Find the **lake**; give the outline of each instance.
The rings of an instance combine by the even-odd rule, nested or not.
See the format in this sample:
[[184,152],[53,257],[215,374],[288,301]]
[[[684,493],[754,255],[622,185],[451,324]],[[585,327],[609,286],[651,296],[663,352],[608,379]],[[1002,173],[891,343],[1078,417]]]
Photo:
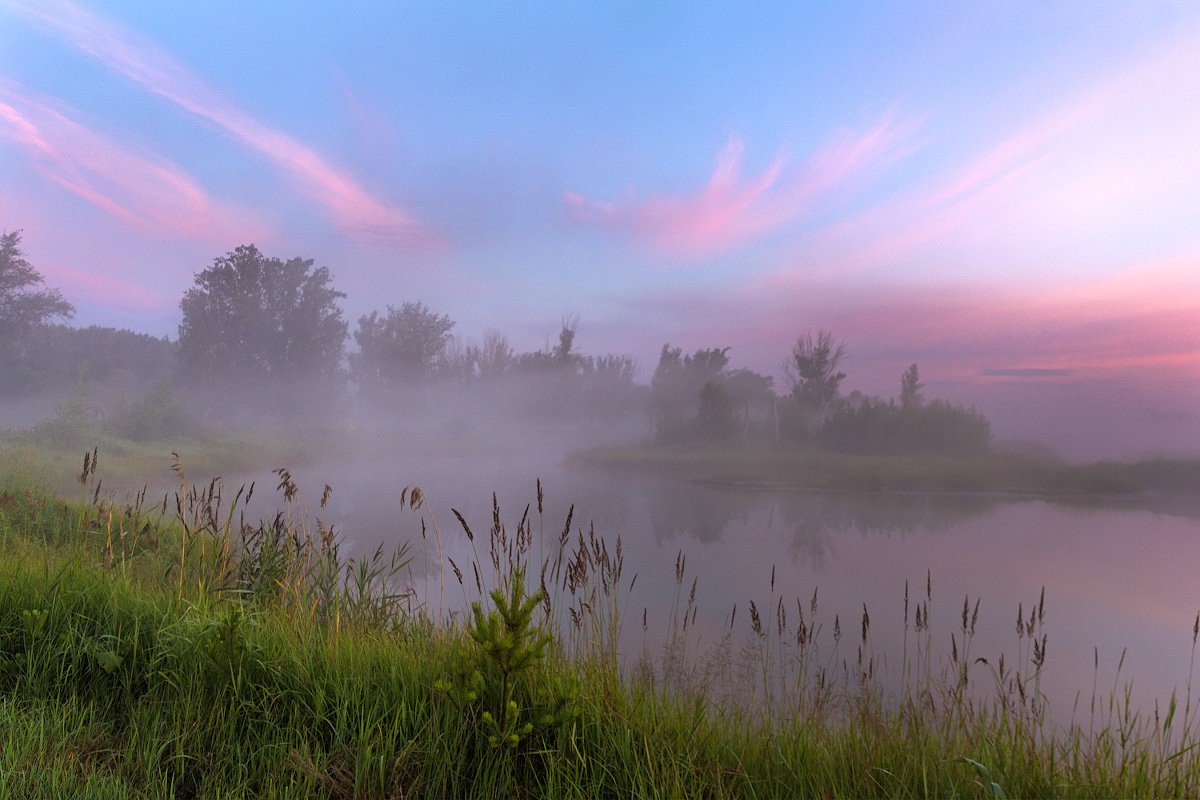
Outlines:
[[[734,652],[757,640],[751,630],[750,601],[776,637],[782,607],[793,639],[800,613],[818,633],[821,661],[831,668],[854,667],[861,647],[883,675],[898,672],[907,632],[909,653],[918,639],[912,617],[929,589],[927,642],[942,664],[964,643],[960,631],[964,602],[978,611],[969,656],[1029,669],[1030,641],[1015,632],[1019,604],[1026,619],[1045,589],[1043,624],[1048,649],[1040,684],[1055,720],[1068,720],[1077,697],[1084,720],[1095,684],[1103,701],[1129,688],[1135,703],[1149,713],[1178,689],[1182,703],[1193,646],[1193,624],[1200,609],[1200,516],[1195,503],[1165,501],[1152,507],[1102,499],[1073,502],[982,496],[734,490],[666,477],[566,466],[559,455],[498,452],[469,458],[424,456],[409,463],[325,464],[294,471],[308,504],[315,508],[325,482],[334,488],[325,516],[344,536],[349,550],[360,554],[407,539],[414,542],[413,583],[420,601],[436,614],[439,576],[434,538],[420,539],[420,512],[399,509],[400,490],[411,484],[422,487],[446,552],[469,576],[461,588],[446,569],[446,606],[460,608],[476,596],[469,566],[476,551],[485,563],[494,491],[506,529],[514,531],[528,503],[533,517],[534,558],[551,552],[573,503],[572,540],[592,525],[612,550],[619,535],[624,559],[622,655],[631,666],[643,655],[659,667],[673,600],[682,607],[695,580],[695,606],[686,635],[690,658],[702,661],[732,628]],[[986,696],[994,683],[986,666],[974,663],[970,673],[975,693]],[[478,537],[470,544],[450,508],[460,511]],[[537,517],[536,480],[544,485],[544,514]],[[860,636],[864,605],[870,621],[867,641]],[[682,588],[676,585],[676,565],[686,556]],[[842,636],[833,642],[835,618]],[[817,592],[815,621],[810,602]]]

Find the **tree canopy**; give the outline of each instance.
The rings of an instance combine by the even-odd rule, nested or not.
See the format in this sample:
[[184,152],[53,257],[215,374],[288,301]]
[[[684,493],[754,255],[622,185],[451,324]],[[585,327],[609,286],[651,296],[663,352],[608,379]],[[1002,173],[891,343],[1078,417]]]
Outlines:
[[21,230],[0,235],[0,348],[15,342],[17,338],[31,329],[58,317],[69,317],[74,314],[75,308],[63,298],[59,290],[38,288],[45,282],[40,273],[29,264],[20,248]]
[[372,391],[403,382],[412,383],[427,379],[432,375],[438,358],[442,355],[450,338],[450,332],[455,324],[448,316],[436,314],[420,302],[406,302],[399,308],[388,305],[386,316],[374,311],[360,318],[354,336],[360,352],[350,355],[351,373],[362,390]]
[[832,333],[826,330],[810,331],[799,337],[792,350],[790,359],[785,364],[785,370],[792,384],[792,395],[803,406],[824,411],[837,398],[841,381],[847,376],[838,370],[839,364],[846,354],[846,344],[834,338]]
[[214,261],[212,265],[196,275],[195,286],[186,292],[180,304],[184,316],[179,327],[179,348],[181,363],[188,374],[203,378],[215,375],[256,377],[269,380],[327,378],[338,371],[347,329],[338,300],[347,296],[331,287],[332,277],[327,267],[314,268],[312,259],[293,258],[287,261],[265,256],[253,244],[241,246]]
[[919,377],[919,372],[917,364],[913,362],[901,377],[901,391],[900,395],[901,405],[905,408],[920,406],[922,402],[921,390],[924,386]]

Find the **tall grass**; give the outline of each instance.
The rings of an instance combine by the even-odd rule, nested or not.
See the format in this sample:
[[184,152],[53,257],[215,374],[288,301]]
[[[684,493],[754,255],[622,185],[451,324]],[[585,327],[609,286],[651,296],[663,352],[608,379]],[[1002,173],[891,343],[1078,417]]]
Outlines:
[[[141,496],[119,504],[100,492],[93,451],[80,474],[79,501],[67,503],[29,487],[0,489],[0,770],[0,794],[17,797],[102,797],[785,796],[1010,797],[1196,796],[1200,772],[1190,674],[1182,704],[1172,697],[1152,714],[1134,708],[1119,687],[1094,690],[1090,712],[1062,726],[1048,723],[1039,682],[1047,651],[1044,600],[1018,610],[1019,648],[1012,662],[990,663],[971,655],[978,601],[965,600],[949,654],[936,652],[930,624],[931,582],[904,598],[904,664],[888,673],[874,656],[870,619],[822,621],[818,596],[788,601],[774,593],[773,569],[768,603],[729,611],[729,632],[705,653],[695,648],[696,588],[679,553],[669,636],[631,665],[617,655],[634,576],[626,580],[621,546],[568,518],[559,535],[545,543],[542,496],[509,528],[495,502],[486,544],[455,511],[460,527],[475,549],[472,564],[445,563],[447,580],[460,587],[462,606],[418,598],[405,583],[408,548],[349,559],[322,515],[329,490],[310,514],[288,471],[275,472],[284,509],[270,520],[246,520],[243,510],[254,488],[227,493],[218,480],[192,487],[176,458],[177,490],[156,504]],[[408,491],[401,510],[437,531],[429,504]]]

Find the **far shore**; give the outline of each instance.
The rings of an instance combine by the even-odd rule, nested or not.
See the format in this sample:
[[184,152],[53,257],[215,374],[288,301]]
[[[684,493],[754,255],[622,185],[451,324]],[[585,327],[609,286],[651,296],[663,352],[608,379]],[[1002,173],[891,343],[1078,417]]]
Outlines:
[[765,490],[823,491],[838,490],[920,494],[943,494],[1045,498],[1200,498],[1200,459],[1153,459],[1127,462],[1103,461],[1084,464],[1070,464],[1042,458],[996,453],[970,457],[930,455],[892,456],[853,455],[816,450],[782,450],[735,447],[684,448],[649,446],[597,449],[572,453],[568,463],[608,469],[664,473],[716,487]]

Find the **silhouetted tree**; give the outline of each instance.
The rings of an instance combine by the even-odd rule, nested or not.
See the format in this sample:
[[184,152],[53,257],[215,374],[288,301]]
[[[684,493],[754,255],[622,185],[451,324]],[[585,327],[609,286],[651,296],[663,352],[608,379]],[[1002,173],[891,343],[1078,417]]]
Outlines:
[[819,329],[815,334],[810,331],[799,337],[792,349],[791,357],[785,364],[785,371],[791,383],[792,395],[802,406],[824,412],[837,397],[840,383],[847,375],[836,370],[846,353],[846,343],[835,340],[831,332]]
[[373,391],[401,384],[415,384],[430,378],[451,337],[450,331],[456,324],[447,316],[439,316],[421,303],[406,302],[398,309],[389,305],[386,316],[381,317],[377,312],[361,317],[354,338],[359,347],[359,352],[350,356],[351,373],[362,390]]
[[0,235],[0,362],[12,360],[19,339],[32,329],[58,317],[71,317],[75,308],[64,299],[58,289],[38,289],[44,282],[43,277],[29,264],[20,248],[21,230]]
[[735,413],[742,413],[741,423],[744,437],[749,436],[751,422],[757,413],[762,418],[770,413],[775,397],[773,386],[773,377],[760,374],[748,369],[743,368],[727,372],[724,378],[723,385],[731,400]]
[[699,402],[695,426],[696,431],[700,438],[708,440],[720,440],[732,435],[737,425],[733,402],[723,380],[717,379],[705,383],[699,394]]
[[920,390],[925,386],[919,379],[918,365],[914,363],[902,374],[901,383],[900,401],[903,408],[910,408],[920,406],[922,401]]
[[692,415],[697,408],[701,389],[708,383],[719,378],[727,365],[729,347],[697,350],[693,355],[684,356],[681,349],[664,344],[651,384],[651,400],[656,426],[656,435],[661,442],[675,441],[686,435],[686,429]]
[[177,364],[175,346],[165,337],[160,338],[129,330],[95,326],[77,328],[59,324],[43,324],[30,329],[14,343],[11,349],[12,363],[3,371],[4,381],[20,392],[62,390],[82,380],[128,391],[137,391],[168,375]]
[[293,258],[287,261],[265,256],[253,245],[244,245],[214,260],[213,265],[195,276],[195,286],[186,292],[180,304],[184,317],[179,327],[179,355],[186,374],[195,378],[259,378],[269,380],[329,379],[337,375],[348,328],[337,301],[347,295],[331,287],[332,276],[326,267],[313,268],[313,259]]
[[467,346],[467,354],[479,378],[486,380],[496,379],[505,374],[511,369],[515,360],[515,356],[504,334],[496,329],[487,329],[484,333],[482,342],[479,346],[471,345]]
[[517,359],[517,365],[520,370],[529,373],[561,375],[565,373],[576,374],[585,368],[586,358],[574,350],[575,339],[578,331],[578,317],[563,317],[557,344],[552,348],[548,346],[545,350],[522,353]]
[[937,400],[924,404],[905,407],[875,398],[863,398],[857,402],[841,401],[822,425],[818,433],[819,442],[830,449],[858,454],[879,455],[937,454],[941,455],[972,456],[987,453],[990,447],[991,433],[989,421],[974,409]]

